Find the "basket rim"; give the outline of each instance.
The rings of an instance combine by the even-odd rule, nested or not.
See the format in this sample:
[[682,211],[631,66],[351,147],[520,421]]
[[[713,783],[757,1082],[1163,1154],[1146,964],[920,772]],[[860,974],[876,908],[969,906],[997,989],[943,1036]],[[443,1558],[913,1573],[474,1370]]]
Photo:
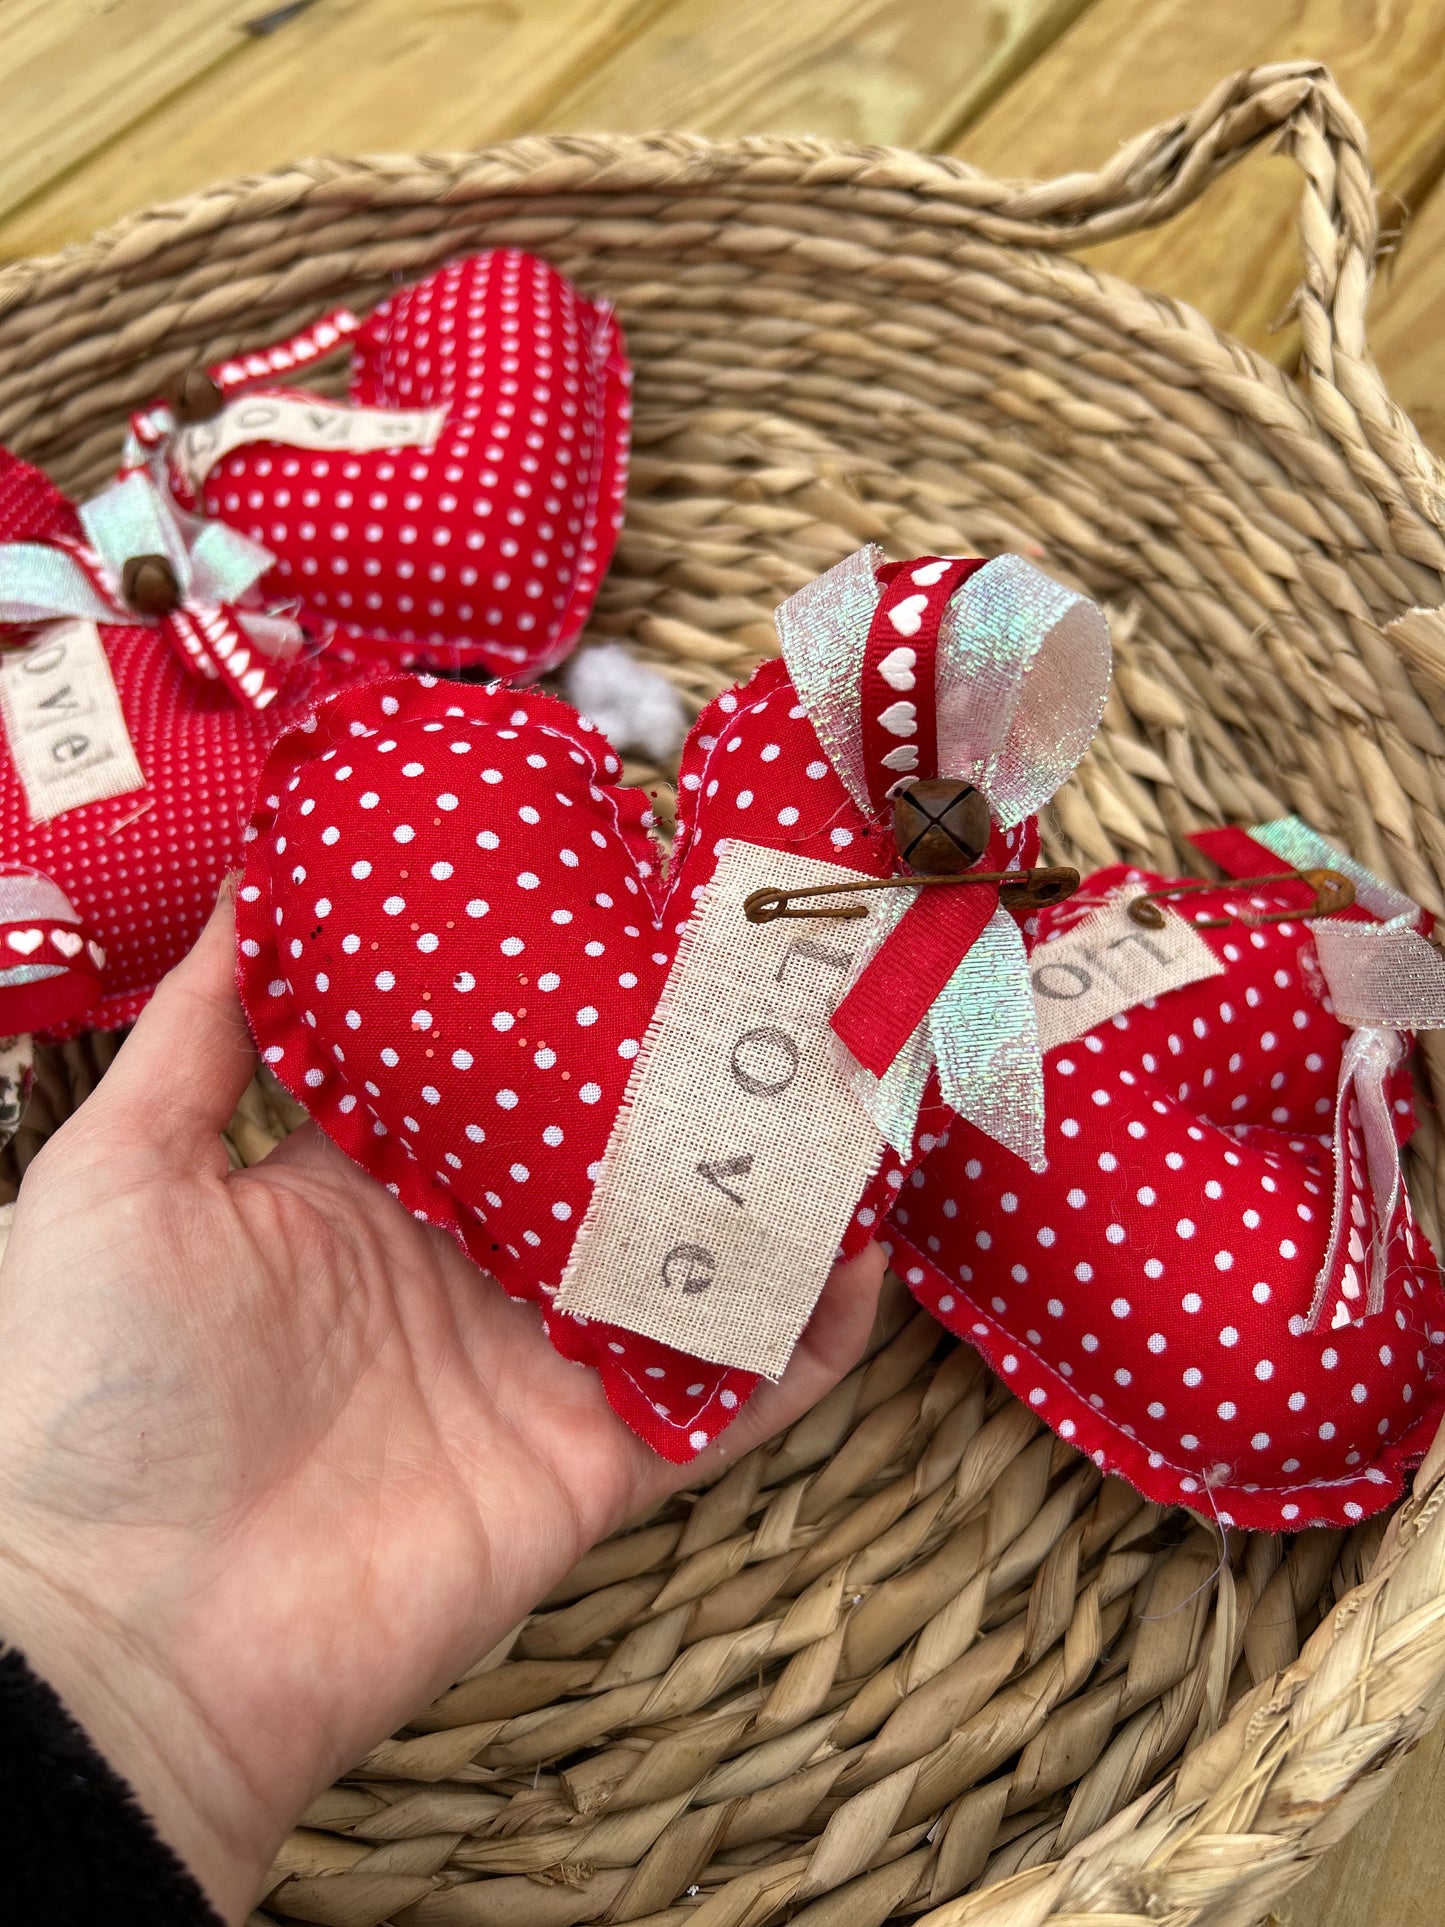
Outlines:
[[[1147,345],[1173,353],[1189,379],[1204,374],[1200,354],[1211,343],[1220,380],[1233,380],[1233,406],[1270,424],[1287,408],[1304,434],[1344,461],[1356,486],[1374,495],[1391,521],[1409,523],[1422,558],[1445,571],[1445,472],[1388,390],[1368,350],[1367,314],[1381,229],[1366,130],[1322,63],[1300,59],[1241,70],[1225,78],[1200,105],[1130,139],[1099,168],[1044,180],[993,177],[956,156],[803,136],[754,134],[723,139],[687,132],[539,134],[521,136],[474,150],[315,156],[269,171],[242,174],[126,215],[83,242],[0,266],[0,341],[8,316],[101,278],[99,314],[105,280],[131,291],[170,250],[254,220],[273,242],[279,226],[315,207],[457,208],[489,201],[733,189],[788,199],[841,197],[850,214],[895,220],[905,210],[914,226],[1010,252],[1052,256],[1060,293],[1084,306],[1106,307]],[[1068,257],[1078,248],[1158,226],[1201,196],[1218,177],[1259,149],[1289,154],[1304,177],[1299,232],[1303,273],[1295,297],[1307,394],[1275,363],[1217,327],[1194,307]]]

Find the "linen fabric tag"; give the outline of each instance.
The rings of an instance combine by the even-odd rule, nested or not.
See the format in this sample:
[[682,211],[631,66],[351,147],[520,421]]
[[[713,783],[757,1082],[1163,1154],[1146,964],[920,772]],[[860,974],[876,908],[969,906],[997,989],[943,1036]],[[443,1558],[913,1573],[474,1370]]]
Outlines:
[[0,718],[32,820],[39,825],[73,809],[144,788],[147,780],[139,764],[97,626],[88,620],[47,624],[36,640],[0,659]]
[[429,449],[435,444],[449,411],[445,405],[428,410],[395,410],[334,404],[295,397],[261,395],[244,398],[230,404],[211,420],[183,428],[175,435],[170,452],[171,463],[192,488],[198,487],[213,467],[238,446],[265,441],[314,450],[354,453],[408,447]]
[[1042,1051],[1070,1042],[1116,1015],[1167,992],[1224,972],[1225,966],[1188,921],[1162,906],[1164,926],[1156,930],[1137,923],[1127,911],[1134,892],[1097,909],[1062,937],[1036,946],[1029,963]]
[[788,890],[860,879],[857,871],[732,840],[717,866],[679,947],[613,1131],[586,1218],[569,1258],[555,1304],[570,1313],[605,1320],[705,1360],[775,1378],[781,1375],[826,1280],[852,1212],[881,1158],[885,1142],[848,1086],[844,1055],[828,1024],[864,948],[867,920],[751,924],[742,911],[748,894],[767,885]]

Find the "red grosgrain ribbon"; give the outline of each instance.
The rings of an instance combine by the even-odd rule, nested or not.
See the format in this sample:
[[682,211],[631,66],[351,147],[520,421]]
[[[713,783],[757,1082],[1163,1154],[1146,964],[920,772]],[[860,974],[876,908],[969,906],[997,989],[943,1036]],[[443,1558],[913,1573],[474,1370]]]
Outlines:
[[861,972],[833,1014],[830,1025],[860,1064],[880,1078],[894,1061],[988,923],[1000,900],[997,885],[982,885],[920,889],[913,903]]
[[1292,878],[1288,869],[1268,846],[1257,841],[1244,829],[1232,825],[1191,833],[1188,840],[1231,878],[1250,878],[1276,871],[1280,882],[1275,887],[1290,901],[1297,901],[1302,911],[1312,902],[1317,892],[1303,877]]
[[883,591],[866,639],[860,684],[862,747],[866,778],[874,807],[882,809],[900,781],[937,774],[938,752],[937,729],[936,659],[940,627],[950,599],[965,580],[983,565],[983,558],[921,557],[910,562],[887,564],[876,572]]

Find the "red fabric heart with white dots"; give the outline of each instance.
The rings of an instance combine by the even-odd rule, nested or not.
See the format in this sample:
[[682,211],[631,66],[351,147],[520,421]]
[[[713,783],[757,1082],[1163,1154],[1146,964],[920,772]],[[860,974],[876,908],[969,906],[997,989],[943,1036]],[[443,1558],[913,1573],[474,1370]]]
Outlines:
[[[1047,1169],[1038,1176],[962,1121],[914,1174],[890,1224],[896,1266],[926,1307],[980,1350],[1009,1386],[1066,1438],[1159,1503],[1184,1504],[1250,1530],[1350,1524],[1394,1501],[1445,1412],[1445,1304],[1433,1255],[1404,1198],[1386,1226],[1379,1223],[1353,1100],[1349,1108],[1341,1197],[1345,1234],[1332,1243],[1336,1173],[1333,1125],[1343,1054],[1352,1034],[1335,1016],[1308,924],[1290,919],[1248,927],[1238,915],[1299,906],[1297,883],[1250,891],[1226,884],[1190,899],[1191,915],[1229,918],[1228,927],[1198,929],[1226,971],[1163,995],[1045,1053]],[[1093,876],[1067,905],[1042,914],[1041,943],[1065,933],[1128,882],[1158,888],[1167,880],[1116,867]],[[1400,1067],[1384,1086],[1401,1144],[1414,1128],[1410,1076]],[[1367,1248],[1376,1234],[1387,1239],[1383,1302],[1366,1310]]]
[[[512,1295],[538,1301],[556,1348],[597,1368],[615,1410],[665,1457],[686,1462],[730,1421],[757,1381],[748,1373],[701,1363],[657,1342],[559,1312],[551,1302],[588,1207],[615,1119],[681,935],[729,837],[886,876],[897,861],[891,832],[862,817],[823,751],[780,660],[703,712],[684,751],[675,856],[664,887],[646,826],[646,798],[614,784],[620,765],[600,734],[557,701],[540,694],[402,678],[343,693],[278,746],[265,774],[238,905],[242,996],[264,1056],[325,1131],[415,1213],[446,1228]],[[841,1243],[849,1256],[869,1242],[904,1177],[898,1157],[887,1152]],[[918,1149],[931,1147],[947,1120],[935,1096],[924,1103]],[[1033,836],[1031,823],[1010,834],[1010,847]]]
[[[280,696],[262,711],[240,703],[220,682],[200,680],[156,627],[100,625],[100,640],[144,785],[35,822],[11,744],[0,731],[0,846],[14,875],[5,895],[14,902],[0,913],[0,986],[5,1030],[31,1030],[56,1042],[86,1029],[110,1029],[134,1020],[161,977],[195,943],[225,875],[241,858],[243,833],[261,769],[276,738],[306,715],[316,692],[336,671],[318,660],[288,666]],[[74,507],[41,472],[0,448],[0,542],[43,542],[83,535]],[[0,637],[38,663],[45,644],[45,629],[4,627]],[[48,970],[24,972],[36,959],[23,951],[41,929]],[[63,731],[56,747],[62,755],[74,746]],[[60,689],[47,692],[63,704],[71,699]],[[59,896],[40,887],[47,878]]]
[[[434,446],[333,453],[260,440],[235,449],[207,474],[200,498],[206,514],[228,522],[275,554],[265,592],[298,597],[306,614],[335,622],[332,648],[374,668],[482,666],[500,675],[532,677],[561,660],[580,636],[621,527],[630,431],[630,372],[620,329],[610,307],[592,303],[550,265],[513,248],[461,259],[392,295],[373,312],[356,337],[349,398],[358,407],[400,410],[447,408],[444,426]],[[278,391],[246,386],[250,399]]]

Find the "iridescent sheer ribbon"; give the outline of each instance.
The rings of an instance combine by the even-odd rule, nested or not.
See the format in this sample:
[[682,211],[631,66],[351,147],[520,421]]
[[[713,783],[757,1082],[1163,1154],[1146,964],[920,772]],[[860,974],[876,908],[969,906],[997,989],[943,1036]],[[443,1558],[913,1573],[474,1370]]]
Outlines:
[[[994,821],[1007,830],[1046,804],[1079,763],[1097,728],[1108,687],[1111,657],[1107,624],[1098,606],[1013,555],[1003,555],[978,570],[951,599],[941,630],[937,654],[938,775],[971,782],[988,796]],[[911,1151],[924,1089],[935,1066],[945,1102],[1038,1170],[1045,1163],[1042,1060],[1024,942],[1012,914],[999,907],[886,1074],[875,1078],[838,1043],[853,1090],[883,1136],[904,1157]],[[862,814],[873,814],[863,762],[860,686],[864,642],[881,594],[875,574],[886,558],[870,544],[783,603],[776,620],[791,678],[823,747]],[[868,905],[873,926],[853,980],[906,913],[912,894],[900,890]]]
[[[1371,923],[1320,918],[1309,926],[1336,1016],[1353,1030],[1343,1052],[1334,1113],[1335,1178],[1331,1232],[1306,1326],[1314,1329],[1325,1314],[1331,1278],[1343,1281],[1331,1324],[1349,1323],[1359,1289],[1356,1266],[1365,1273],[1364,1316],[1383,1310],[1390,1232],[1405,1197],[1389,1092],[1392,1076],[1405,1057],[1404,1031],[1445,1028],[1445,955],[1417,928],[1423,914],[1416,903],[1297,818],[1288,817],[1252,828],[1248,834],[1297,869],[1332,867],[1355,885],[1356,902],[1382,921]],[[1351,1133],[1356,1123],[1375,1212],[1368,1247],[1350,1208]]]
[[[0,543],[0,622],[30,625],[77,618],[108,624],[155,626],[165,633],[195,675],[226,683],[238,700],[260,710],[280,692],[276,666],[294,658],[302,646],[302,631],[289,619],[239,605],[274,561],[270,552],[225,525],[185,514],[147,474],[131,473],[79,508],[86,541],[60,536],[45,542]],[[160,556],[171,566],[179,591],[179,607],[167,614],[149,617],[130,608],[121,589],[126,562],[144,556]]]

